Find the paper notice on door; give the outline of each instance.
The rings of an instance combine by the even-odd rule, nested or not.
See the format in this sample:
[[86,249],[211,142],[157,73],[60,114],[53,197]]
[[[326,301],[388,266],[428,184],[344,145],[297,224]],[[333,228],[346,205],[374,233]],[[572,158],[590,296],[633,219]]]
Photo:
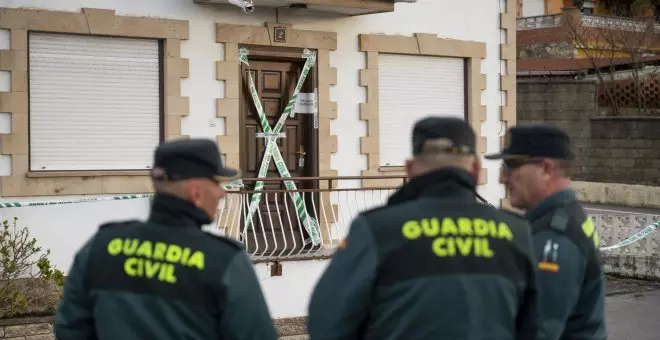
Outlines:
[[317,108],[316,93],[299,93],[296,102],[294,109],[295,113],[304,114],[314,114],[317,112]]
[[276,138],[274,139],[282,138],[286,138],[286,133],[283,132],[279,133],[275,133],[271,132],[267,133],[259,132],[261,133],[256,133],[256,138],[267,138],[265,139],[272,138]]

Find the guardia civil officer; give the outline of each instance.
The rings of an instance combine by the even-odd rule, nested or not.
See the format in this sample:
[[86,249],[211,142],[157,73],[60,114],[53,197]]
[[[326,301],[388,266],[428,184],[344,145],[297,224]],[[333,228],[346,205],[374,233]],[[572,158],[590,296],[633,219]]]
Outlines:
[[220,183],[238,175],[238,171],[224,167],[217,145],[212,140],[192,139],[167,142],[160,145],[155,152],[152,180],[156,192],[148,219],[144,222],[135,220],[104,224],[76,255],[65,284],[63,297],[56,314],[54,325],[56,337],[62,340],[95,339],[121,340],[142,339],[216,339],[275,340],[277,336],[252,265],[240,243],[204,232],[199,228],[213,221],[220,198],[226,195]]
[[527,124],[513,127],[509,131],[510,145],[500,154],[486,156],[491,159],[503,159],[500,181],[505,185],[512,206],[527,211],[526,215],[533,228],[534,253],[537,260],[542,325],[540,338],[546,340],[566,339],[595,340],[607,339],[604,314],[604,278],[598,249],[599,237],[594,225],[583,209],[571,187],[570,180],[571,160],[575,157],[571,151],[569,138],[565,132],[555,126],[544,124]]
[[537,316],[535,276],[529,225],[524,219],[482,204],[475,199],[475,192],[481,166],[476,150],[476,137],[470,126],[462,119],[429,117],[415,123],[412,134],[412,158],[406,162],[407,173],[411,179],[392,196],[385,206],[362,213],[352,222],[348,236],[317,283],[309,304],[308,329],[312,340],[372,339],[376,340],[481,339],[486,340],[535,339]]

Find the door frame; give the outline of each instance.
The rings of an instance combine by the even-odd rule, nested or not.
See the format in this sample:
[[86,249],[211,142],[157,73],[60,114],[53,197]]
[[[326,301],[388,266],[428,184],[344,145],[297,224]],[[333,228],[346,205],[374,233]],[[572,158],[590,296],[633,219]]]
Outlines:
[[[239,44],[239,48],[246,47],[249,51],[248,60],[262,61],[267,62],[294,62],[303,65],[305,60],[302,56],[304,48],[280,47],[276,47],[260,45],[243,44]],[[308,137],[311,142],[310,150],[305,154],[305,163],[312,162],[309,168],[311,173],[304,177],[319,177],[319,166],[319,136],[318,129],[313,128],[313,121],[308,132]],[[245,132],[243,128],[245,120],[242,110],[242,106],[244,102],[244,86],[240,62],[238,66],[239,78],[239,117],[238,121],[239,125],[239,143],[238,147],[239,153],[242,151],[243,137]],[[318,89],[318,56],[315,62],[307,77],[310,82],[305,81],[308,85],[303,87],[300,91]],[[312,181],[304,187],[311,189],[319,189],[319,185],[318,181]],[[239,160],[240,167],[242,167],[242,157]],[[318,92],[317,94],[317,104],[318,102]]]
[[[238,48],[246,47],[249,51],[248,60],[268,62],[291,62],[298,65],[301,71],[306,59],[302,57],[304,48],[280,47],[276,47],[259,45],[239,44]],[[320,167],[319,156],[319,130],[313,128],[313,117],[309,117],[308,122],[309,129],[305,132],[310,143],[309,148],[306,152],[305,159],[305,169],[307,173],[302,176],[313,178],[319,176]],[[238,95],[239,103],[239,115],[238,119],[239,131],[239,139],[238,148],[239,152],[244,151],[245,121],[245,99],[250,99],[246,102],[253,105],[250,98],[245,98],[246,92],[246,84],[244,84],[242,66],[239,62],[238,66],[239,81],[239,91]],[[304,194],[306,208],[307,212],[318,218],[320,211],[318,206],[320,197],[318,190],[320,187],[320,181],[311,180],[309,181],[298,181],[297,187],[300,189],[311,189],[315,191],[310,193]],[[312,91],[318,88],[318,57],[307,77],[306,84],[300,91]],[[310,236],[306,230],[302,227],[297,231],[303,239],[308,239]],[[247,165],[244,163],[244,157],[239,157],[239,167],[242,168]],[[308,244],[300,247],[300,249],[309,249],[312,245]],[[312,200],[317,201],[316,205],[312,204]]]

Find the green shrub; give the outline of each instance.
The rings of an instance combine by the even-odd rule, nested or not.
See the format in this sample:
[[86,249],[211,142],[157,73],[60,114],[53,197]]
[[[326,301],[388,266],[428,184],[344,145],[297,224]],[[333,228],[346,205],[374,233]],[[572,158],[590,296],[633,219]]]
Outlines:
[[5,219],[0,228],[0,318],[5,318],[39,314],[51,314],[60,296],[64,280],[63,273],[52,265],[49,260],[50,250],[42,251],[35,238],[31,238],[27,227],[17,228],[17,220],[15,216],[12,223]]

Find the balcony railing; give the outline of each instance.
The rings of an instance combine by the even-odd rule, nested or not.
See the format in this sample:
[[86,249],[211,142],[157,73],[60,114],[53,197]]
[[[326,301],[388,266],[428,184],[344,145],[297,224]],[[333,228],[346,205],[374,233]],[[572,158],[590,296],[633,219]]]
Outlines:
[[[579,23],[581,27],[602,28],[613,29],[636,32],[645,32],[648,28],[648,22],[644,19],[602,15],[591,15],[580,13]],[[561,27],[564,14],[556,14],[554,15],[549,15],[525,17],[517,19],[517,30],[520,31],[547,28]],[[655,33],[660,33],[660,23],[654,23],[654,29]]]
[[528,30],[533,29],[548,28],[557,27],[561,26],[562,18],[562,14],[557,14],[555,15],[548,15],[528,17],[521,18],[517,19],[517,30]]
[[[253,3],[258,8],[278,8],[280,12],[298,16],[316,14],[335,16],[347,16],[364,15],[380,13],[393,12],[395,8],[395,0],[254,0]],[[192,0],[194,3],[202,5],[219,5],[225,7],[230,3],[230,0]],[[414,3],[416,1],[402,1]]]
[[603,28],[621,30],[636,32],[643,32],[647,30],[648,26],[647,21],[634,18],[629,18],[600,15],[585,15],[583,14],[580,19],[580,23],[582,27]]
[[[347,234],[352,220],[365,210],[384,205],[391,194],[407,181],[405,176],[378,176],[376,177],[340,177],[290,178],[297,185],[297,190],[284,190],[283,178],[243,179],[244,187],[230,191],[219,207],[216,226],[221,234],[236,239],[244,244],[248,253],[254,261],[261,261],[277,259],[315,258],[331,256],[338,244]],[[364,179],[381,185],[370,188],[358,188],[350,187],[351,182],[358,183]],[[262,193],[257,208],[250,213],[250,205],[256,193]],[[254,191],[254,185],[259,179],[265,182],[264,190]],[[316,241],[310,236],[317,233]]]

